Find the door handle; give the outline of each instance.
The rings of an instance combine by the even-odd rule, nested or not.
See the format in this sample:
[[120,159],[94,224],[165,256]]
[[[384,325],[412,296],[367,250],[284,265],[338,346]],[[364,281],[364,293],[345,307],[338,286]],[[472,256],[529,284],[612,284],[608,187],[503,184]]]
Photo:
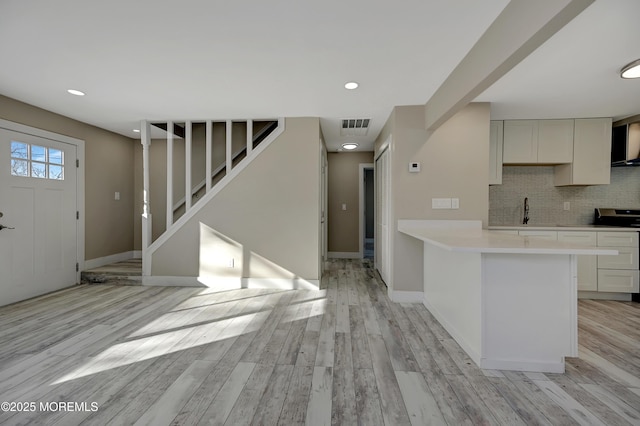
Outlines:
[[0,230],[7,229],[14,229],[16,228],[5,226],[0,224]]

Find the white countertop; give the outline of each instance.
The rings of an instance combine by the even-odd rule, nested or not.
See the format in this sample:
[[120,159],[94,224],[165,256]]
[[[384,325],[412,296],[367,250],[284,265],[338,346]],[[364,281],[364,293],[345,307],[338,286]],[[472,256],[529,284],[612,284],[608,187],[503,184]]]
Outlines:
[[624,232],[636,232],[640,231],[640,228],[628,227],[616,227],[600,225],[546,225],[542,224],[538,225],[509,225],[489,226],[487,230],[540,230],[563,231],[601,231]]
[[[454,221],[407,221],[399,220],[397,229],[402,233],[450,251],[485,253],[520,254],[603,255],[618,255],[618,250],[607,249],[570,243],[499,233],[467,226],[461,229],[456,229]],[[437,226],[437,222],[448,222],[451,226],[444,228]]]

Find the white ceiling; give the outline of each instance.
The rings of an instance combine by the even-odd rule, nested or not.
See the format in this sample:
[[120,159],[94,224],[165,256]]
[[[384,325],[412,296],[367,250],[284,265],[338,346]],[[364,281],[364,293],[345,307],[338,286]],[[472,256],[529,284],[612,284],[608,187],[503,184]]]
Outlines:
[[[134,138],[140,120],[194,119],[273,118],[283,116],[318,116],[330,151],[349,139],[359,141],[361,150],[372,150],[372,143],[395,105],[424,104],[505,6],[509,0],[378,0],[322,1],[280,0],[272,1],[150,0],[94,2],[83,0],[1,0],[0,5],[0,94]],[[598,0],[477,99],[492,102],[492,119],[612,116],[618,118],[640,113],[640,81],[622,81],[617,74],[622,66],[640,57],[640,0]],[[340,118],[372,118],[369,134],[364,137],[340,137]],[[343,88],[345,81],[357,80],[361,87],[351,92]],[[87,97],[75,97],[65,93],[70,87],[87,92]]]

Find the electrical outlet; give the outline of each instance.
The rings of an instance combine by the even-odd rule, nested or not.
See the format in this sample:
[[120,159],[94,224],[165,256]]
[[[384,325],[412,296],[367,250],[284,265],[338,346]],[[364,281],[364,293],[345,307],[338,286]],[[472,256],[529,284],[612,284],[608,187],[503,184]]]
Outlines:
[[459,198],[452,198],[451,201],[451,208],[454,209],[459,209]]
[[228,266],[230,268],[234,268],[234,258],[230,258],[228,261],[227,267]]
[[570,209],[570,203],[571,202],[568,201],[564,202],[563,207],[563,208],[565,211],[569,211]]

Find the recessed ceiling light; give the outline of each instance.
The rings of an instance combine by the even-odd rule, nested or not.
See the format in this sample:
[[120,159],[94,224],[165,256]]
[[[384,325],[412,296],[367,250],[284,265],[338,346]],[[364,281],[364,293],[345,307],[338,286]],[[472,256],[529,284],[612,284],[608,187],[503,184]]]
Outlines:
[[344,87],[349,90],[352,90],[358,88],[359,84],[356,82],[347,82]]
[[138,133],[140,133],[140,130],[138,129],[133,129],[133,132]]
[[342,144],[342,148],[346,150],[353,150],[357,148],[358,147],[358,143],[353,143],[354,142],[350,143],[346,143]]
[[73,89],[68,89],[67,92],[73,95],[80,96],[85,96],[85,93],[81,91]]
[[640,78],[640,59],[638,59],[628,64],[624,67],[622,68],[621,73],[621,77],[625,79],[627,79]]

